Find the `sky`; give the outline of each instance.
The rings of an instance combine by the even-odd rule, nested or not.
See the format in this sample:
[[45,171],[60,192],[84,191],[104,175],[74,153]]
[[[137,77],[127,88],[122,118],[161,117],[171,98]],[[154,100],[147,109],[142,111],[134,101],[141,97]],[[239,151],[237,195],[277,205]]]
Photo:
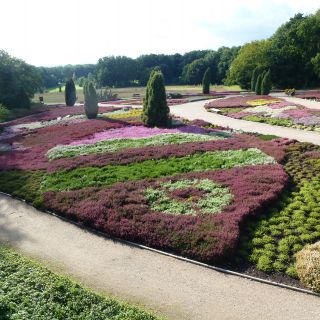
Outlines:
[[22,59],[31,64],[38,66],[50,66],[72,64],[95,63],[102,57],[112,55],[123,55],[135,58],[141,54],[158,53],[169,54],[182,53],[193,50],[216,49],[222,46],[232,46],[270,37],[279,26],[295,14],[299,12],[306,14],[314,13],[320,6],[319,0],[156,0],[0,0],[0,50],[5,50],[11,55]]

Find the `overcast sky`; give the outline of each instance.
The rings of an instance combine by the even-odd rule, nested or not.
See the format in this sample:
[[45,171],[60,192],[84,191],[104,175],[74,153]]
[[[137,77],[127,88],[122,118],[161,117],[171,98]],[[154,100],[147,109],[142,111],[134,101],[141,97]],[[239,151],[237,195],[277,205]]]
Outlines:
[[124,55],[132,57],[150,53],[182,53],[193,50],[204,49],[216,49],[221,46],[241,45],[252,40],[262,39],[271,36],[278,26],[285,22],[296,13],[301,12],[306,14],[313,13],[320,8],[320,0],[183,0],[27,0],[0,0],[0,49],[4,49],[12,55],[23,59],[30,64],[47,66],[82,63],[96,63],[100,57],[111,55]]

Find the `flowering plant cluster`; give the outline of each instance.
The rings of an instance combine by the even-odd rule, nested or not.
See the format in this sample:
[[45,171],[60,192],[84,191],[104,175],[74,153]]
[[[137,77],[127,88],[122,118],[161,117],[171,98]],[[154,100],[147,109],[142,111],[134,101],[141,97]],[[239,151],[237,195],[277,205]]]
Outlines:
[[320,101],[320,91],[308,91],[310,92],[301,93],[297,93],[297,97],[299,98],[313,100]]
[[16,131],[14,136],[3,136],[1,143],[16,147],[0,149],[0,190],[19,196],[42,208],[53,210],[59,214],[110,235],[171,251],[208,262],[221,261],[230,257],[236,250],[243,225],[249,217],[257,215],[264,210],[276,199],[287,183],[287,176],[279,162],[285,158],[285,149],[290,142],[284,139],[262,140],[257,136],[233,133],[215,128],[203,121],[194,121],[187,125],[182,124],[166,129],[144,127],[139,120],[139,110],[128,108],[115,110],[108,109],[96,119],[84,119],[76,109],[74,114],[67,114],[63,107],[44,115],[39,114],[4,126],[3,132]]
[[236,97],[212,102],[206,106],[207,110],[218,108],[222,114],[232,117],[232,118],[265,123],[307,130],[311,130],[320,131],[320,110],[316,109],[310,109],[294,103],[280,100],[272,100],[270,96],[269,99],[264,98],[262,99],[247,100],[247,97]]
[[253,95],[249,96],[243,96],[231,97],[223,99],[215,100],[208,103],[203,106],[207,109],[216,108],[218,109],[223,108],[245,108],[250,106],[249,102],[251,101],[256,102],[257,100],[266,101],[264,100],[271,101],[271,102],[275,100],[273,97],[260,95],[260,96],[256,95]]

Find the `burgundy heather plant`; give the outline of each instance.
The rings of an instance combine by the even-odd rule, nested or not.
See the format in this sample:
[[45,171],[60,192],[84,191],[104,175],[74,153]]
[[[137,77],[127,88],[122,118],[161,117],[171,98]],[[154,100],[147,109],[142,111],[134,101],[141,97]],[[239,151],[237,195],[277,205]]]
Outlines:
[[172,215],[151,211],[145,196],[145,190],[150,186],[157,187],[161,182],[168,181],[170,178],[154,180],[144,180],[119,183],[104,189],[91,188],[60,193],[50,192],[45,193],[45,202],[49,209],[86,225],[104,232],[111,236],[118,237],[171,251],[207,262],[214,262],[221,261],[231,255],[236,248],[242,225],[247,217],[256,215],[263,211],[270,203],[276,199],[287,183],[287,176],[280,165],[262,165],[257,166],[187,174],[171,177],[171,182],[183,179],[210,179],[229,188],[234,197],[233,202],[220,213],[197,216],[181,215]]

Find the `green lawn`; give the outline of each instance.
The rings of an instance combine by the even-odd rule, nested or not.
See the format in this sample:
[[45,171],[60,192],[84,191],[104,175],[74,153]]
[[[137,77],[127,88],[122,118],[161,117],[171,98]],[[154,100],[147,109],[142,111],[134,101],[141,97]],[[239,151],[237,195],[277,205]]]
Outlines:
[[156,320],[160,318],[140,308],[128,304],[113,298],[100,295],[63,276],[58,275],[53,273],[46,268],[13,250],[0,246],[0,320],[7,320],[11,319],[24,320],[38,319],[73,320]]
[[[146,87],[129,87],[127,88],[116,88],[112,89],[113,92],[118,94],[118,98],[125,98],[129,99],[133,98],[133,95],[139,94],[142,98],[145,94]],[[64,92],[64,88],[62,88],[62,92],[58,92],[58,88],[54,88],[43,94],[45,104],[46,103],[65,103]],[[185,85],[180,86],[177,85],[173,86],[166,86],[167,92],[178,92],[182,94],[189,93],[201,93],[203,88],[199,85],[197,86]],[[211,86],[210,91],[227,91],[240,90],[240,86],[224,86]],[[77,92],[78,102],[84,102],[83,92],[82,88],[77,86]],[[35,94],[34,101],[39,102],[39,94]]]

